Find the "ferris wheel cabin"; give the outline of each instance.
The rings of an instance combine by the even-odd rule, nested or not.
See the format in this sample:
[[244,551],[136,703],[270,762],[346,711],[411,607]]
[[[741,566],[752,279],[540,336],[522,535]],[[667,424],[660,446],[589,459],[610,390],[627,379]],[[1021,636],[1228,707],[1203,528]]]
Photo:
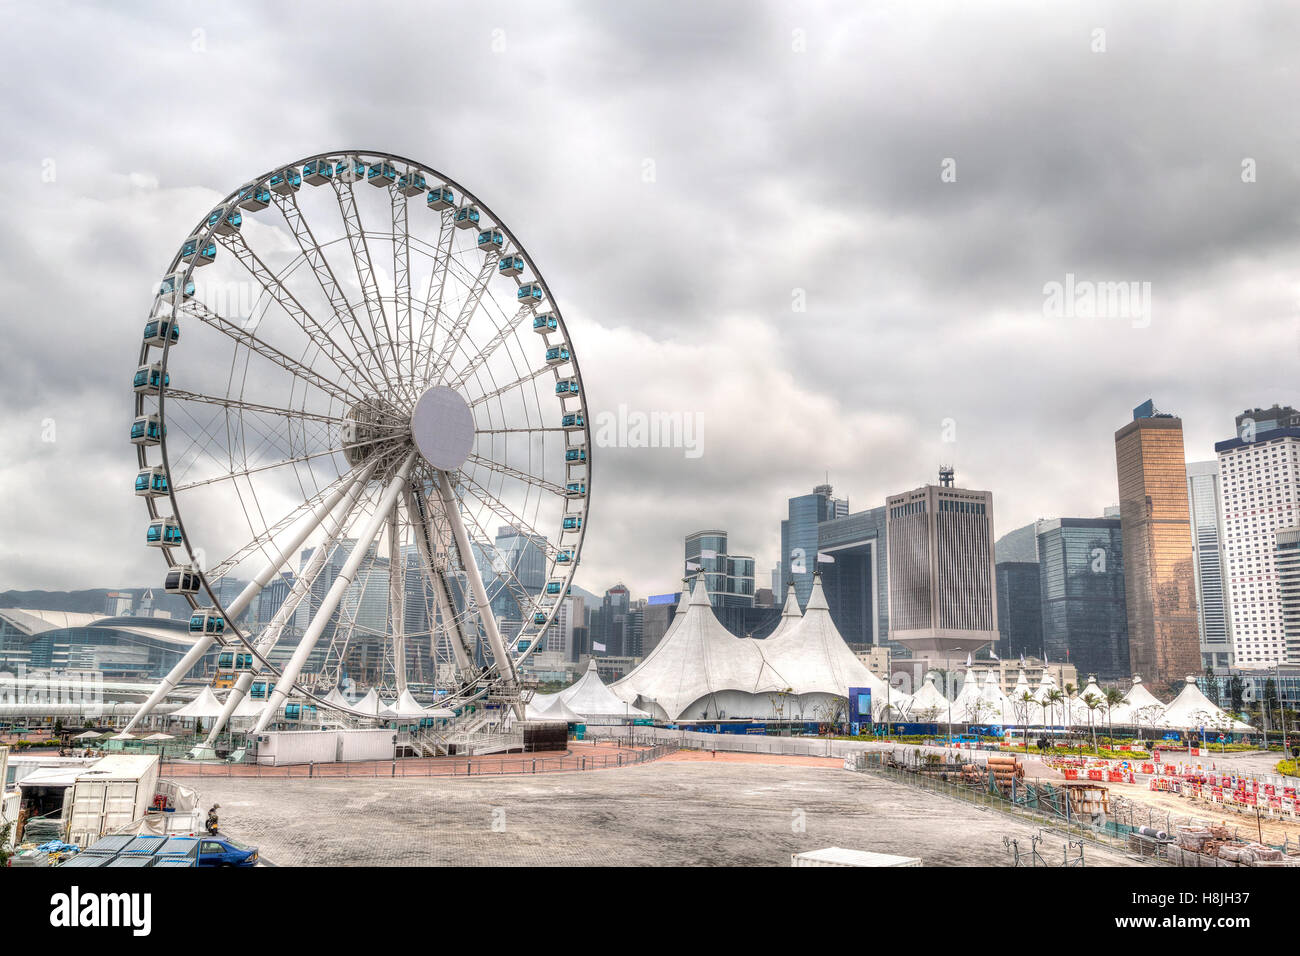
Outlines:
[[558,318],[552,313],[542,313],[544,314],[535,315],[533,321],[533,329],[536,333],[545,335],[558,329]]
[[564,364],[570,360],[570,353],[567,347],[561,346],[554,346],[546,350],[545,357],[548,364],[554,366]]
[[392,164],[385,162],[371,164],[367,173],[367,180],[373,187],[390,186],[397,178],[396,168]]
[[169,337],[173,345],[178,342],[180,332],[179,325],[174,319],[151,319],[144,328],[143,340],[146,345],[163,347]]
[[168,487],[166,473],[162,466],[153,466],[142,470],[136,476],[134,487],[136,496],[157,497],[168,495]]
[[453,221],[456,227],[462,229],[477,228],[480,223],[481,214],[477,206],[471,205],[460,208],[453,217]]
[[130,433],[130,439],[132,443],[137,445],[152,446],[158,445],[167,431],[156,413],[138,417],[133,422]]
[[585,421],[583,413],[571,413],[562,416],[562,428],[566,431],[582,431],[585,427]]
[[426,179],[422,172],[412,170],[401,176],[398,182],[397,188],[398,192],[407,197],[417,195],[425,191],[427,187]]
[[577,396],[579,393],[579,385],[576,378],[565,378],[560,380],[556,383],[555,392],[556,395],[565,396]]
[[185,279],[184,271],[176,271],[165,277],[160,284],[159,294],[170,300],[174,306],[178,300],[192,299],[196,290],[192,279]]
[[504,234],[499,230],[494,228],[483,230],[478,234],[477,245],[480,251],[487,253],[493,250],[500,252],[504,247]]
[[146,543],[152,547],[176,547],[183,544],[183,535],[178,521],[173,517],[160,517],[152,520],[147,527],[146,534]]
[[199,592],[202,580],[198,571],[184,566],[172,566],[164,579],[164,589],[167,594],[195,594]]
[[565,487],[565,493],[566,497],[574,498],[586,496],[586,487],[585,483],[579,482],[568,482]]
[[223,235],[232,235],[240,230],[242,223],[242,214],[235,208],[228,212],[226,207],[219,207],[211,212],[207,221],[208,227],[215,227],[216,234]]
[[271,200],[271,192],[264,186],[260,186],[254,183],[250,183],[240,189],[237,200],[239,207],[246,210],[255,211],[266,208]]
[[455,200],[453,190],[445,185],[435,187],[429,191],[427,199],[428,208],[437,211],[447,210],[454,206]]
[[309,185],[315,186],[327,184],[331,181],[333,174],[333,166],[329,161],[319,160],[305,163],[302,168],[302,180]]
[[160,362],[138,367],[133,379],[133,389],[137,394],[150,393],[157,393],[169,384],[169,373],[164,372]]
[[188,630],[192,633],[223,634],[225,627],[224,618],[219,610],[214,607],[207,607],[196,610],[190,618]]
[[518,256],[504,256],[498,264],[498,274],[509,277],[515,277],[523,273],[525,266],[524,260]]
[[302,175],[295,167],[289,167],[270,176],[267,184],[270,190],[281,195],[288,195],[298,190],[302,184]]
[[541,283],[535,281],[521,285],[518,289],[516,295],[518,304],[530,307],[535,307],[544,299],[545,293]]

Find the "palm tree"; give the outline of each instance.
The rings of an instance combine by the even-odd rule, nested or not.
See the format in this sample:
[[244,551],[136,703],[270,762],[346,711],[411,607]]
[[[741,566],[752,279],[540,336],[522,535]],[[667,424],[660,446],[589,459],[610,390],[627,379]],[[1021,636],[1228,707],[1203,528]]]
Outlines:
[[1113,726],[1112,715],[1113,709],[1122,705],[1125,699],[1123,693],[1114,687],[1106,689],[1104,697],[1104,704],[1106,709],[1108,722],[1108,733],[1112,747],[1114,744]]
[[1093,718],[1096,710],[1104,704],[1104,698],[1090,692],[1081,699],[1089,711],[1089,724],[1092,740],[1094,753],[1097,751],[1097,746],[1096,733]]
[[[1046,701],[1051,709],[1052,716],[1054,719],[1055,706],[1062,701],[1066,699],[1066,695],[1058,688],[1052,688],[1045,696]],[[1067,685],[1065,687],[1069,688],[1073,685]]]
[[1028,753],[1029,716],[1031,712],[1031,707],[1038,702],[1034,695],[1026,689],[1015,702],[1019,705],[1017,709],[1024,711],[1019,715],[1024,721],[1025,752]]

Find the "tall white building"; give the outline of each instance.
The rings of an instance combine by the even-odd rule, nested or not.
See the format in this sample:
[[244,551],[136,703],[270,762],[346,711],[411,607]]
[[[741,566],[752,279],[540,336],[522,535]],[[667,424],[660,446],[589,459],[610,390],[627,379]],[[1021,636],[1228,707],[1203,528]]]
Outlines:
[[1203,665],[1218,670],[1231,666],[1231,642],[1227,602],[1224,588],[1222,546],[1224,535],[1221,506],[1219,461],[1189,462],[1186,467],[1198,604],[1200,647]]
[[1239,423],[1238,437],[1215,444],[1220,468],[1220,491],[1224,533],[1223,553],[1226,561],[1226,586],[1234,662],[1240,668],[1287,661],[1284,620],[1277,564],[1277,531],[1300,525],[1300,427],[1289,426],[1258,430],[1251,419]]

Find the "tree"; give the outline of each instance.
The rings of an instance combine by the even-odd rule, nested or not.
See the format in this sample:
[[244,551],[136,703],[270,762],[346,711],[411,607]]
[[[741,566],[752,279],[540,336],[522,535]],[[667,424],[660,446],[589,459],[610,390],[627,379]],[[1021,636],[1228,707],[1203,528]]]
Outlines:
[[0,826],[0,868],[7,867],[12,852],[9,848],[9,838],[14,825],[13,821],[9,821]]
[[[1050,708],[1052,717],[1054,718],[1056,705],[1067,699],[1066,696],[1059,688],[1053,688],[1045,694],[1045,701]],[[1068,721],[1063,720],[1063,725],[1068,724]],[[1071,686],[1066,684],[1067,688]]]
[[1026,754],[1028,753],[1030,716],[1033,706],[1039,702],[1031,692],[1026,690],[1014,702],[1018,716],[1024,724],[1024,737]]
[[1097,745],[1096,732],[1094,722],[1095,711],[1105,703],[1105,699],[1090,692],[1083,696],[1082,701],[1088,709],[1089,719],[1089,726],[1092,738],[1093,751],[1097,751]]
[[1114,743],[1113,724],[1112,714],[1115,708],[1123,705],[1125,698],[1123,694],[1116,688],[1112,687],[1105,690],[1104,698],[1104,705],[1106,710],[1108,723],[1108,735],[1112,744]]
[[1244,696],[1244,683],[1239,675],[1233,675],[1230,682],[1230,693],[1232,705],[1232,712],[1239,713],[1243,710]]

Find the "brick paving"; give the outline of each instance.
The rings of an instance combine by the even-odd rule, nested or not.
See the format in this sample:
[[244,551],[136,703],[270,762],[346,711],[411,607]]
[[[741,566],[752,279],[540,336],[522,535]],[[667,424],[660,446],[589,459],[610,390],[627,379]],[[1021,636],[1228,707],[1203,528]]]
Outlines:
[[[405,779],[215,778],[201,782],[202,799],[221,803],[222,830],[259,848],[274,865],[628,865],[647,866],[788,865],[790,853],[834,845],[923,858],[924,865],[1008,865],[1003,836],[1017,837],[1024,847],[1036,829],[996,814],[864,774],[850,773],[822,758],[777,758],[821,761],[818,765],[775,765],[765,761],[713,758],[707,752],[620,769],[546,775]],[[1126,865],[1129,861],[1118,854],[1088,848],[1087,865]],[[1049,834],[1040,852],[1060,854],[1061,839]]]

